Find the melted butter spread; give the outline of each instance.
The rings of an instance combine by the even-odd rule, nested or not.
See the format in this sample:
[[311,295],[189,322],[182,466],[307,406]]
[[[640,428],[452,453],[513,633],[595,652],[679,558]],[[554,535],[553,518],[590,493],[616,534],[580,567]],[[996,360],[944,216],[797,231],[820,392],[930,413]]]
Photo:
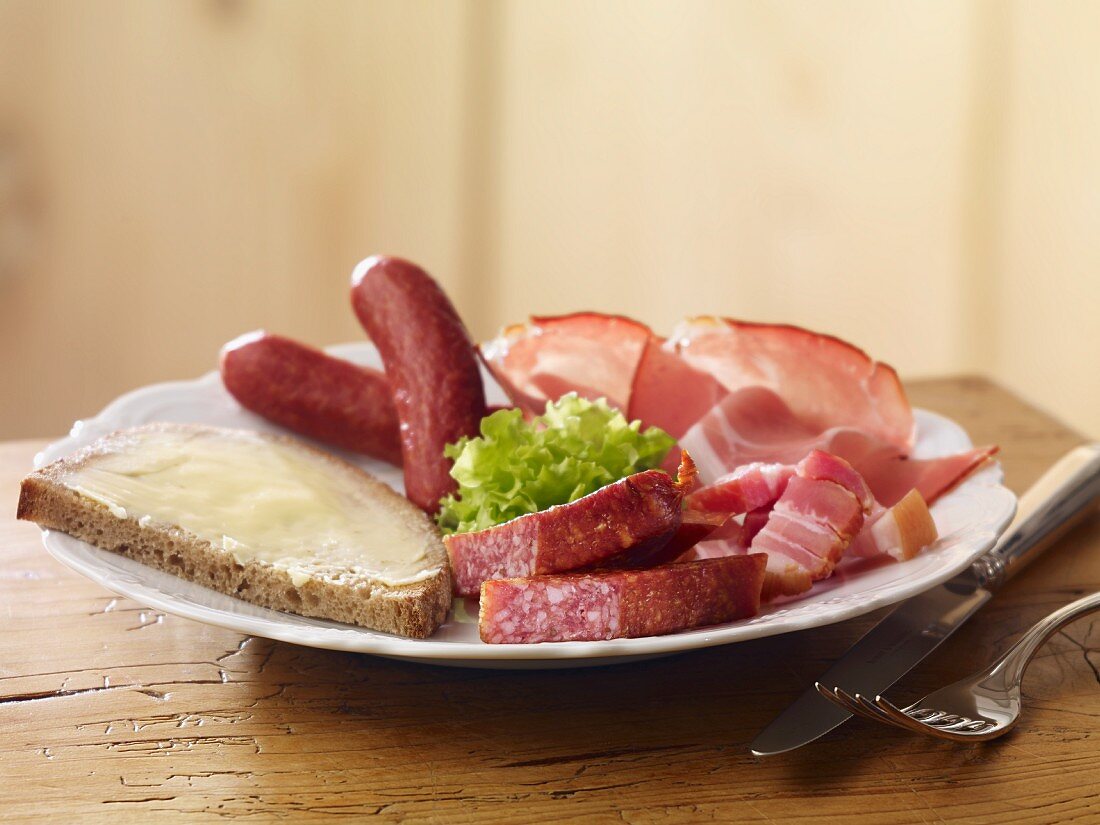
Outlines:
[[299,587],[314,574],[336,576],[346,571],[390,585],[408,584],[434,575],[439,565],[426,563],[432,533],[419,524],[419,513],[402,514],[376,500],[323,460],[253,433],[210,430],[190,431],[135,431],[128,447],[97,458],[65,477],[67,486],[106,506],[117,518],[134,517],[143,525],[154,523],[177,526],[231,554],[241,563],[255,559],[285,569]]

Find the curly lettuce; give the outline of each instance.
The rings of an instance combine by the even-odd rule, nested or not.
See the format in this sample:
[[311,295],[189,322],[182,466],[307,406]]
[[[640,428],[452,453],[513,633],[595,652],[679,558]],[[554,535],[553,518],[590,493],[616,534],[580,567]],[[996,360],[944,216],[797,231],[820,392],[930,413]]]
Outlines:
[[455,461],[450,475],[459,483],[458,493],[443,497],[437,520],[444,533],[461,533],[484,529],[526,514],[568,503],[636,472],[659,467],[675,440],[656,426],[642,431],[640,421],[628,422],[620,411],[611,408],[603,398],[592,402],[571,393],[548,403],[544,414],[526,422],[518,409],[500,410],[481,420],[480,437],[462,439],[445,447],[445,455]]

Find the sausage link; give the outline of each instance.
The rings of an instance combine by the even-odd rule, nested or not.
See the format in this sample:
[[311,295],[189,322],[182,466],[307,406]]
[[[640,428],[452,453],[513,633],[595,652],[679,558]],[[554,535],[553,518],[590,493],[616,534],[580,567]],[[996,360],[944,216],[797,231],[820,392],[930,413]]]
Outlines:
[[464,436],[476,436],[486,409],[483,386],[476,351],[460,318],[440,286],[418,266],[399,258],[375,256],[360,263],[352,274],[351,300],[355,313],[382,356],[400,426],[406,496],[431,515],[438,511],[440,499],[457,488],[449,473],[452,462],[444,456],[444,446]]
[[232,396],[245,408],[292,431],[353,452],[366,454],[397,465],[401,462],[398,421],[387,379],[382,373],[329,355],[319,350],[284,337],[257,331],[237,338],[222,349],[220,366],[223,383]]

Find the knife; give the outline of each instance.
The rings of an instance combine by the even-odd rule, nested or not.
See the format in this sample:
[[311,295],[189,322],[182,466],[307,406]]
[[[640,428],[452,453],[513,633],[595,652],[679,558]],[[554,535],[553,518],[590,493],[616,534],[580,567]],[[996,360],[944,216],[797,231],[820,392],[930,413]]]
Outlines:
[[[1091,512],[1100,499],[1100,443],[1081,446],[1067,453],[1019,499],[1016,516],[993,548],[952,579],[904,602],[858,640],[852,648],[817,681],[872,697],[883,692],[925,658],[990,599],[995,591]],[[756,756],[776,755],[812,742],[849,719],[852,715],[822,697],[812,686],[756,737],[749,747]]]

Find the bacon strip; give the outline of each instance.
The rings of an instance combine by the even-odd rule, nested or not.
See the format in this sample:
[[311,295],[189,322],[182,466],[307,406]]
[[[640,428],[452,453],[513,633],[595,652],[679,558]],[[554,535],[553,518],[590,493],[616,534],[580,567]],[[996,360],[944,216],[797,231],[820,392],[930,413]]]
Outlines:
[[862,508],[865,516],[870,514],[875,504],[875,499],[864,478],[844,459],[821,450],[813,450],[798,464],[797,473],[809,479],[834,482],[845,488],[854,495]]
[[763,527],[751,541],[751,551],[768,553],[767,575],[764,587],[765,599],[780,595],[796,595],[808,589],[813,582],[829,576],[852,540],[861,530],[866,514],[874,505],[865,484],[848,464],[838,457],[815,451],[800,462]]
[[768,553],[768,571],[781,581],[778,591],[784,595],[793,595],[807,590],[811,582],[823,579],[830,575],[853,537],[859,532],[863,522],[862,508],[853,493],[833,482],[808,479],[802,476],[794,476],[774,508],[765,526],[752,541],[751,551]]

